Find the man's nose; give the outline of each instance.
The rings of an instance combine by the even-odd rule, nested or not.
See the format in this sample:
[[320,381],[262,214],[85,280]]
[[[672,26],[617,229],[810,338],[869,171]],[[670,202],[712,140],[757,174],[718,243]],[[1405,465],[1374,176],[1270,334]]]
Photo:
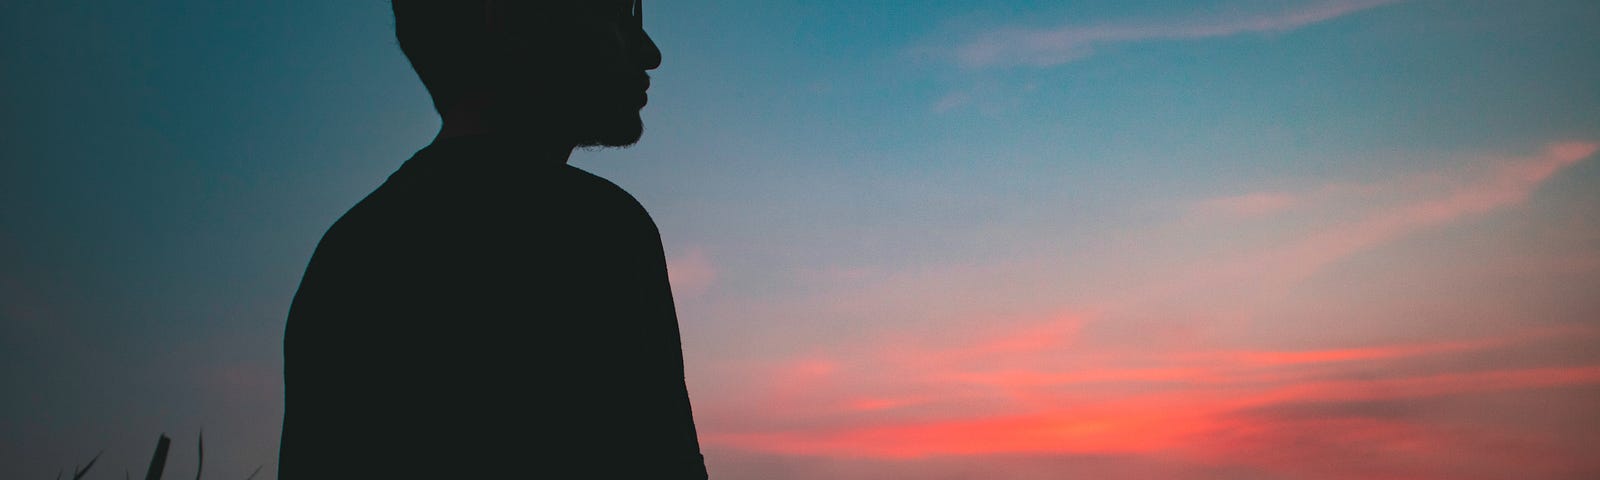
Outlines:
[[648,34],[641,30],[638,35],[637,39],[636,50],[634,56],[640,67],[645,70],[653,70],[660,66],[662,59],[662,55],[659,49]]

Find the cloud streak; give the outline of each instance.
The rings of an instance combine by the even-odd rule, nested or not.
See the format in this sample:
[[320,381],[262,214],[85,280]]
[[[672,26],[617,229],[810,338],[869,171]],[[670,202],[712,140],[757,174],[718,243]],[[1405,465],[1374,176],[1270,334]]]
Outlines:
[[[1134,309],[1154,298],[1170,298],[1214,292],[1220,289],[1284,291],[1344,260],[1443,226],[1458,224],[1493,212],[1521,205],[1552,176],[1593,156],[1600,148],[1600,142],[1575,141],[1546,144],[1538,153],[1515,157],[1465,158],[1455,163],[1478,164],[1478,168],[1453,168],[1369,184],[1329,184],[1303,192],[1268,192],[1243,194],[1199,201],[1186,206],[1185,227],[1202,229],[1168,235],[1203,236],[1205,227],[1220,227],[1228,235],[1244,221],[1257,221],[1259,226],[1274,227],[1273,221],[1309,221],[1312,225],[1291,237],[1242,252],[1221,255],[1215,251],[1187,266],[1163,271],[1141,288],[1120,292],[1113,304]],[[1137,255],[1131,249],[1118,255]]]
[[[1180,354],[1109,352],[1090,346],[1046,350],[1031,358],[1008,357],[1017,350],[983,347],[1009,343],[1012,334],[973,340],[970,345],[930,350],[925,363],[911,363],[894,348],[837,353],[829,359],[803,359],[763,372],[772,391],[744,398],[790,398],[759,405],[804,417],[764,428],[708,428],[701,438],[709,444],[786,455],[906,459],[953,455],[1026,454],[1165,454],[1217,461],[1217,453],[1204,438],[1266,432],[1285,436],[1289,424],[1317,425],[1328,435],[1382,442],[1395,431],[1424,436],[1431,442],[1447,442],[1444,431],[1388,411],[1428,399],[1498,392],[1600,385],[1600,363],[1391,373],[1393,367],[1540,349],[1562,342],[1591,342],[1597,331],[1586,327],[1526,331],[1504,337],[1362,348],[1275,352],[1224,350]],[[896,391],[872,398],[858,396],[859,386],[868,384]],[[983,410],[967,409],[986,394],[1000,399]],[[1229,462],[1251,462],[1249,458],[1227,458]],[[792,410],[802,404],[823,408]]]
[[1194,19],[1159,21],[1139,21],[1093,25],[1067,25],[1051,29],[1007,28],[978,36],[955,50],[955,59],[959,65],[969,68],[1016,66],[1049,67],[1074,61],[1093,55],[1097,49],[1112,45],[1137,42],[1198,40],[1252,33],[1285,32],[1401,1],[1397,0],[1324,0],[1281,11]]
[[[709,447],[751,455],[836,462],[928,463],[953,458],[1117,458],[1143,465],[1183,465],[1185,471],[1245,471],[1233,478],[1497,478],[1531,472],[1540,479],[1600,469],[1600,464],[1565,452],[1586,427],[1559,423],[1584,406],[1550,407],[1548,411],[1512,415],[1460,406],[1492,401],[1533,408],[1586,398],[1573,392],[1600,392],[1600,355],[1587,348],[1600,336],[1600,329],[1582,319],[1541,319],[1524,312],[1496,311],[1491,327],[1420,338],[1401,327],[1409,315],[1336,303],[1337,313],[1313,302],[1287,311],[1307,335],[1277,338],[1255,325],[1232,331],[1210,325],[1230,309],[1295,290],[1302,281],[1343,259],[1433,229],[1522,205],[1553,177],[1600,152],[1595,142],[1566,142],[1522,156],[1465,157],[1440,170],[1368,184],[1332,184],[1296,191],[1231,196],[1189,204],[1181,228],[1234,234],[1243,223],[1295,222],[1286,234],[1227,256],[1200,248],[1198,263],[1158,261],[1150,281],[1117,282],[1079,301],[1062,301],[1035,315],[967,313],[965,302],[949,303],[965,316],[936,325],[912,324],[814,347],[800,356],[724,365],[711,375],[739,388],[704,399],[700,438]],[[1151,244],[1118,245],[1111,258],[1133,258],[1172,242],[1188,246],[1197,236],[1160,231]],[[1145,323],[1201,325],[1217,331],[1172,341],[1153,338]],[[874,290],[857,294],[880,301],[934,297]],[[1085,268],[1072,275],[1101,276],[1108,272]],[[1466,306],[1493,300],[1449,298]],[[1543,425],[1525,421],[1529,415],[1548,419]],[[1319,469],[1336,458],[1339,468]],[[1130,268],[1123,261],[1103,268]]]
[[[1053,362],[1044,354],[1017,370],[960,370],[984,363],[969,347],[926,351],[923,365],[908,365],[900,355],[882,350],[826,360],[811,358],[765,371],[773,395],[793,395],[803,390],[815,406],[832,399],[834,407],[805,411],[811,419],[772,429],[707,431],[706,442],[773,453],[886,458],[919,458],[949,454],[1038,453],[1144,453],[1180,449],[1193,439],[1240,429],[1237,417],[1269,411],[1312,411],[1311,405],[1339,413],[1310,414],[1324,419],[1358,417],[1368,426],[1407,427],[1376,415],[1360,413],[1360,406],[1376,402],[1600,384],[1600,365],[1532,366],[1410,374],[1383,373],[1359,362],[1383,362],[1387,366],[1550,346],[1550,341],[1590,341],[1596,334],[1585,327],[1525,332],[1505,338],[1349,349],[1261,352],[1230,350],[1177,355],[1117,353],[1118,363],[1153,365],[1146,368],[1099,368],[1097,358],[1108,352],[1055,352],[1071,362]],[[1003,396],[1002,409],[931,414],[927,403],[972,403],[975,391]],[[875,398],[865,417],[851,386],[898,381],[910,395]],[[894,371],[851,370],[844,365],[879,365]],[[1052,371],[1050,365],[1071,365]],[[864,373],[870,378],[847,378]]]
[[1322,230],[1298,242],[1268,251],[1254,260],[1256,272],[1278,270],[1275,279],[1296,280],[1305,277],[1342,258],[1384,244],[1426,228],[1440,226],[1471,216],[1522,203],[1550,176],[1591,156],[1600,148],[1600,144],[1585,142],[1568,142],[1549,145],[1539,154],[1500,162],[1492,172],[1482,178],[1462,183],[1444,194],[1376,212],[1358,221]]

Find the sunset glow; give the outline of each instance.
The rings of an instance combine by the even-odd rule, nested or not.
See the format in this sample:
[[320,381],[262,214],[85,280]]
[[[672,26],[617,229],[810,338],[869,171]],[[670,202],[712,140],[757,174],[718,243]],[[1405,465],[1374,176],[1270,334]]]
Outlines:
[[[713,366],[703,375],[740,386],[702,406],[702,440],[718,448],[787,456],[904,461],[943,457],[1012,455],[1147,456],[1197,465],[1243,466],[1300,478],[1372,478],[1373,469],[1332,474],[1306,465],[1310,459],[1344,457],[1355,447],[1372,465],[1475,461],[1491,472],[1541,458],[1554,470],[1595,468],[1597,462],[1564,455],[1559,434],[1484,426],[1481,418],[1446,406],[1490,398],[1559,398],[1600,389],[1600,329],[1586,319],[1489,318],[1479,328],[1425,336],[1370,325],[1359,342],[1344,334],[1277,345],[1252,336],[1248,324],[1265,305],[1308,294],[1315,277],[1360,254],[1524,204],[1542,184],[1595,155],[1596,143],[1560,141],[1529,155],[1483,155],[1463,158],[1442,169],[1363,184],[1325,185],[1304,193],[1248,194],[1200,203],[1202,216],[1175,214],[1174,225],[1153,230],[1186,234],[1145,237],[1147,244],[1117,245],[1112,251],[1169,250],[1188,242],[1296,215],[1302,226],[1268,244],[1227,255],[1201,251],[1162,270],[1144,272],[1135,290],[1101,288],[1096,296],[1056,305],[1056,311],[1093,312],[1020,318],[965,321],[962,329],[887,331],[827,344],[794,359]],[[1156,315],[1176,324],[1240,315],[1246,318],[1198,327],[1207,332],[1143,346],[1109,333]],[[1273,314],[1324,318],[1304,329],[1340,328],[1342,316],[1314,302]],[[945,289],[1006,288],[971,284],[952,277],[947,285],[917,284],[935,298]],[[1046,278],[1047,262],[1015,271],[1017,278]],[[897,297],[897,293],[870,290],[846,295]],[[818,298],[819,304],[856,305],[856,300]],[[1393,313],[1352,310],[1347,314],[1395,318]],[[1394,478],[1453,478],[1445,474],[1415,473]],[[1127,272],[1078,271],[1074,275],[1118,276]],[[1508,447],[1526,458],[1502,458]],[[889,281],[878,288],[899,289]]]

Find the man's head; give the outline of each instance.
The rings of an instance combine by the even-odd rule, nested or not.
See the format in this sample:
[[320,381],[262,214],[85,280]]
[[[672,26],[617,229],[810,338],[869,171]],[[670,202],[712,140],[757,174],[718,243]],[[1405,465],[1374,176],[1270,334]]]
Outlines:
[[645,72],[660,65],[660,52],[641,27],[638,0],[393,0],[397,39],[433,98],[436,109],[447,118],[463,109],[501,125],[518,125],[554,134],[576,146],[626,146],[638,140],[643,128],[637,112],[644,106],[649,80]]

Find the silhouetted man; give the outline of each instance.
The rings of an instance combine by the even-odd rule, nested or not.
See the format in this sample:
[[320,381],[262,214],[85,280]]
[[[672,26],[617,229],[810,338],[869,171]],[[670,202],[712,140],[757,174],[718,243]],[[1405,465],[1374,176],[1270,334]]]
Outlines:
[[292,304],[285,336],[286,407],[279,478],[706,478],[685,386],[680,340],[658,231],[643,207],[617,186],[565,163],[575,146],[629,146],[639,138],[648,77],[661,55],[642,28],[638,0],[393,0],[398,42],[429,91],[444,123],[437,137],[331,227],[316,249]]

